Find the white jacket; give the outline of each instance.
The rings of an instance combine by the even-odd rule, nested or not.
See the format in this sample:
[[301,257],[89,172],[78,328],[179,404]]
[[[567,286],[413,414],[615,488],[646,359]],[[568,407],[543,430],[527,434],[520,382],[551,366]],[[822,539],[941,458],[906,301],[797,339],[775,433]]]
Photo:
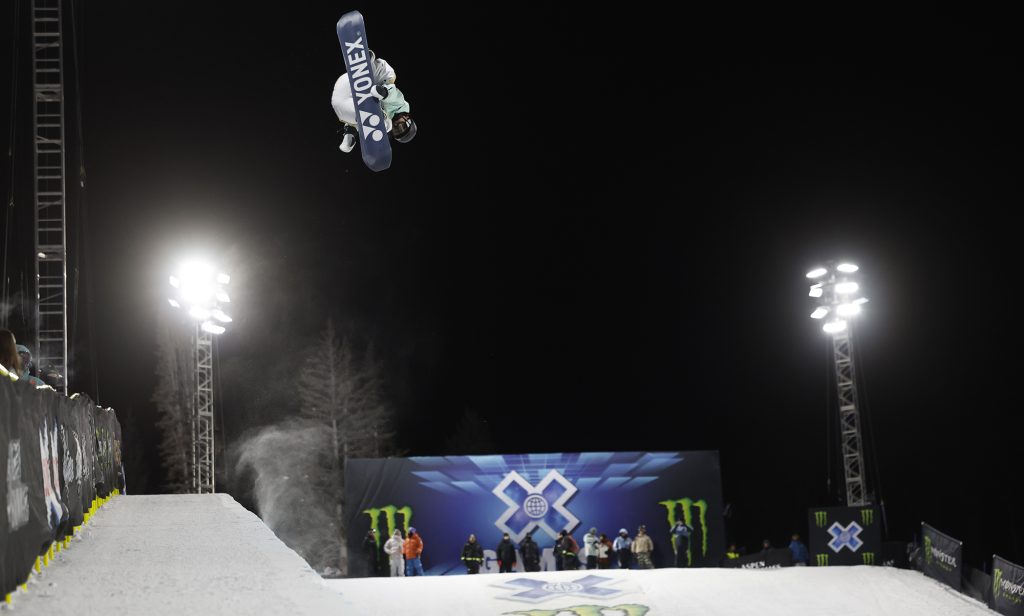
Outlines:
[[599,556],[599,548],[600,540],[598,536],[588,532],[583,538],[583,555],[586,557],[594,556],[595,557]]
[[384,550],[392,559],[396,558],[401,558],[402,553],[403,541],[401,535],[395,534],[390,537],[388,541],[384,545]]

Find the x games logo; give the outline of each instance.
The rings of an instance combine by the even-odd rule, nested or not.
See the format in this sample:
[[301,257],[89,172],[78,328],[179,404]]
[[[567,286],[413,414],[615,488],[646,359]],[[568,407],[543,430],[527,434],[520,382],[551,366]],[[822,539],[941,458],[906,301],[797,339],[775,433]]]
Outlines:
[[494,524],[498,529],[509,534],[515,542],[521,542],[527,533],[538,527],[544,530],[551,538],[555,538],[560,530],[564,529],[570,532],[579,524],[579,520],[567,509],[566,504],[579,489],[556,470],[551,470],[535,487],[516,471],[510,471],[491,492],[509,507]]

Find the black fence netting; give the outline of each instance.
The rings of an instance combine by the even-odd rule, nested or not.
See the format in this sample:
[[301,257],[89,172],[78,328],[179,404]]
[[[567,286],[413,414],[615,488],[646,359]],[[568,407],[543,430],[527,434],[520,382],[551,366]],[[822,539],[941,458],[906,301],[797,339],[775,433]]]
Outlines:
[[102,500],[123,489],[123,475],[121,461],[121,429],[113,410],[100,408],[83,396],[66,397],[47,387],[36,388],[27,382],[10,380],[5,370],[0,370],[0,595],[6,596],[26,581],[37,563],[48,559],[58,544],[67,540],[88,518]]

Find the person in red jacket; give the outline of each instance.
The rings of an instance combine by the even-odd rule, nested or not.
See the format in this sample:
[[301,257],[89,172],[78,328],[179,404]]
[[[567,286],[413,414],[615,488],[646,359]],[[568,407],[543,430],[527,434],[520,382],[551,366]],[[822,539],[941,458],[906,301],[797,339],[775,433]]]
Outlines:
[[424,572],[421,560],[421,555],[423,551],[423,542],[415,527],[410,527],[408,536],[403,545],[403,551],[406,561],[406,576],[423,576]]

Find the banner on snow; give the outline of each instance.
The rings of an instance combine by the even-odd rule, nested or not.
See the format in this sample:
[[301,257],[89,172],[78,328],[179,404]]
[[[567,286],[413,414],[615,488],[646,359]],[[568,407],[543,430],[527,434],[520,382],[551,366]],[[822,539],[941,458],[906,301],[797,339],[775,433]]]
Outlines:
[[992,608],[1005,616],[1024,616],[1024,568],[994,554],[992,573]]
[[809,509],[809,528],[808,541],[812,565],[825,566],[880,565],[881,561],[882,546],[879,511],[872,506],[860,507],[830,507]]
[[38,389],[23,381],[11,381],[4,375],[0,380],[0,598],[26,581],[38,555],[45,553],[52,543],[70,535],[80,523],[95,498],[108,496],[113,489],[121,487],[120,447],[120,427],[113,410],[99,408],[82,396],[68,398],[50,389]]
[[[613,539],[622,527],[633,537],[641,524],[654,541],[654,562],[659,566],[671,566],[675,559],[669,533],[678,518],[694,529],[684,562],[693,567],[718,566],[724,553],[723,507],[718,451],[692,452],[609,452],[362,459],[348,461],[345,474],[346,519],[349,554],[361,554],[360,544],[369,530],[376,529],[379,540],[385,540],[397,529],[416,528],[424,543],[423,564],[429,575],[465,574],[465,568],[460,561],[461,550],[470,533],[476,534],[485,550],[484,571],[497,570],[493,549],[506,532],[518,546],[528,532],[543,550],[542,569],[554,569],[553,544],[560,530],[567,530],[579,544],[591,526]],[[351,563],[350,572],[360,574],[360,563]]]
[[953,538],[922,522],[923,553],[922,562],[922,569],[925,574],[948,585],[956,590],[960,590],[963,571],[962,548],[963,542]]
[[794,565],[792,553],[788,548],[777,548],[757,553],[746,555],[733,559],[726,559],[722,565],[725,568],[759,569],[789,567]]

